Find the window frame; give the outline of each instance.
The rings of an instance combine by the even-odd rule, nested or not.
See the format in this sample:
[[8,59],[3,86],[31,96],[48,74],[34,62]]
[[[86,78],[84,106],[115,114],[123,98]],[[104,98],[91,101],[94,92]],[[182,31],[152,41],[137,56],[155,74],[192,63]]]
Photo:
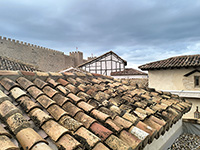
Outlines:
[[194,87],[200,87],[200,76],[194,76]]

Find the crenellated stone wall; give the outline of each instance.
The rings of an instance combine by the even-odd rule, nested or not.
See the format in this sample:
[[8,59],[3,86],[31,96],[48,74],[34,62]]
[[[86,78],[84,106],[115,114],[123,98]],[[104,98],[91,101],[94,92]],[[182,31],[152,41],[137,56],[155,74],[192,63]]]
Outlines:
[[70,52],[70,55],[66,55],[62,52],[43,47],[35,45],[29,43],[0,36],[0,55],[3,56],[22,61],[29,64],[36,66],[39,70],[46,71],[60,71],[67,68],[71,67],[75,67],[80,64],[84,62],[83,57],[83,53],[78,51],[79,52]]

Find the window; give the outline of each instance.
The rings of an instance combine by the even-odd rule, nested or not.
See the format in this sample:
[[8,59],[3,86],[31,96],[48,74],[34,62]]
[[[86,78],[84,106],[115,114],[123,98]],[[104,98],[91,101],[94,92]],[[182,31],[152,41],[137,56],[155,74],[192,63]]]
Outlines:
[[200,86],[200,81],[199,83],[200,79],[200,76],[194,76],[194,82],[195,86]]

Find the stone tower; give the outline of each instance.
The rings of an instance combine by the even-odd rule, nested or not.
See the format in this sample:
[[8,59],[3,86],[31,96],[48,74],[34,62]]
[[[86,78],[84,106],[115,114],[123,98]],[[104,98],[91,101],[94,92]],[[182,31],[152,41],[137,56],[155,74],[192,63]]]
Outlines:
[[73,67],[79,66],[78,65],[83,63],[83,53],[79,51],[75,51],[77,52],[70,52],[69,55],[71,57],[74,59],[74,66]]

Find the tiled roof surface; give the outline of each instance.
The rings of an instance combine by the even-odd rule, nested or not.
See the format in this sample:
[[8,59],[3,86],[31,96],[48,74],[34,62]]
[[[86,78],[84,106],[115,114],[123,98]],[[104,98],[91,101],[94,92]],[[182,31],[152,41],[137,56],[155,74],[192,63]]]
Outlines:
[[0,145],[5,149],[10,148],[17,149],[21,147],[26,150],[30,150],[70,149],[68,150],[77,149],[110,150],[108,149],[118,150],[141,149],[167,131],[181,118],[184,113],[190,110],[191,104],[187,101],[176,96],[166,92],[156,91],[152,89],[143,89],[132,86],[130,82],[124,83],[119,82],[110,77],[87,73],[62,73],[26,72],[4,71],[0,71]]
[[130,75],[147,75],[147,74],[141,71],[131,68],[127,68],[122,71],[114,72],[113,73],[112,71],[111,76],[117,76]]
[[173,57],[163,60],[153,62],[149,63],[139,66],[140,69],[145,70],[162,69],[167,69],[186,67],[199,67],[200,65],[200,55],[186,55],[184,56],[179,56]]
[[37,71],[37,70],[34,66],[27,64],[14,60],[8,59],[10,58],[2,57],[0,55],[0,70],[16,70],[31,71]]

